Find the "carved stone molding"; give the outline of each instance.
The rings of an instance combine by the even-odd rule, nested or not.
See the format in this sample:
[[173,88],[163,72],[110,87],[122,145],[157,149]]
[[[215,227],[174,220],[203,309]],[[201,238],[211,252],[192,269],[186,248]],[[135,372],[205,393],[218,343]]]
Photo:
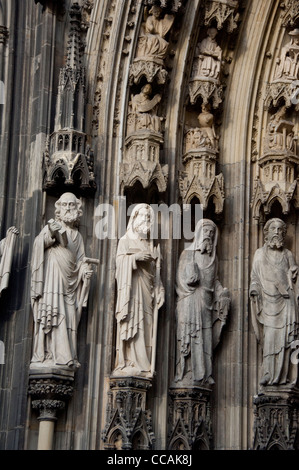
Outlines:
[[167,8],[171,10],[173,12],[178,12],[178,11],[181,7],[183,3],[183,1],[179,0],[145,0],[144,3],[147,6],[151,6],[155,5],[155,4],[160,6],[160,8]]
[[218,145],[218,138],[215,133],[214,124],[214,116],[210,111],[210,107],[202,105],[202,112],[198,115],[199,127],[189,129],[185,132],[184,141],[184,151],[183,160],[184,170],[179,173],[179,184],[182,200],[184,204],[189,204],[195,196],[203,206],[203,210],[207,209],[210,200],[212,199],[215,205],[215,212],[220,215],[223,211],[224,201],[224,181],[222,173],[216,176],[216,165],[219,154]]
[[297,0],[286,0],[282,2],[281,3],[281,7],[283,10],[283,19],[282,23],[284,27],[289,26],[293,27],[298,19],[299,15],[299,4]]
[[144,188],[149,188],[152,183],[156,184],[159,192],[164,192],[167,186],[168,172],[168,165],[160,165],[160,147],[163,142],[162,134],[153,132],[141,131],[140,132],[127,137],[125,141],[125,152],[124,159],[120,167],[120,183],[122,195],[126,188],[131,187],[138,181],[141,183]]
[[39,414],[38,420],[57,420],[57,411],[64,409],[66,404],[72,396],[74,388],[73,384],[74,380],[74,373],[67,371],[60,371],[53,369],[49,369],[45,370],[40,370],[30,371],[28,393],[31,398],[31,404],[33,409],[38,410]]
[[272,106],[277,107],[280,102],[284,102],[287,108],[291,107],[291,106],[297,102],[296,96],[297,96],[298,85],[294,81],[288,82],[278,80],[275,82],[267,84],[264,104],[266,109],[268,109]]
[[224,181],[222,173],[218,175],[215,175],[215,163],[216,157],[214,153],[205,151],[199,152],[201,151],[193,152],[192,158],[190,158],[190,151],[187,157],[189,157],[185,167],[185,170],[179,173],[179,185],[183,203],[187,204],[190,203],[193,197],[197,197],[205,210],[207,209],[210,199],[212,199],[215,205],[215,211],[217,214],[221,214],[223,210],[225,196],[224,195]]
[[260,394],[254,397],[254,415],[255,419],[254,426],[254,441],[253,448],[256,450],[299,450],[299,444],[298,426],[299,422],[299,390],[294,390],[290,391],[286,389],[282,391],[272,386],[272,390]]
[[205,105],[209,102],[212,102],[215,109],[217,109],[222,102],[223,98],[223,87],[215,82],[198,78],[190,79],[189,86],[189,92],[190,100],[191,104],[195,104],[198,98],[201,97]]
[[238,15],[236,11],[238,7],[238,0],[206,0],[204,5],[205,7],[205,15],[204,24],[210,26],[212,22],[216,22],[218,30],[222,29],[225,23],[227,26],[227,31],[230,33],[234,31],[237,27]]
[[85,133],[79,132],[71,129],[67,130],[64,129],[59,132],[55,132],[49,137],[43,157],[44,177],[43,187],[46,192],[56,194],[56,190],[63,185],[67,189],[79,189],[82,195],[86,195],[93,194],[96,189],[94,170],[94,159],[93,152],[86,143],[87,138]]
[[165,84],[168,76],[168,73],[161,63],[157,63],[157,62],[153,60],[136,58],[130,67],[129,80],[129,84],[132,85],[133,83],[138,84],[143,76],[146,78],[147,82],[151,83],[155,80],[159,85]]
[[260,167],[260,175],[255,181],[252,201],[253,217],[258,220],[262,206],[265,214],[269,214],[274,201],[279,200],[284,214],[289,213],[291,200],[296,207],[298,205],[297,194],[297,184],[296,169],[299,163],[299,158],[297,154],[297,137],[294,133],[294,123],[285,117],[286,105],[280,108],[275,114],[270,117],[264,142],[263,153],[258,159],[258,163]]
[[172,399],[171,408],[171,430],[168,441],[168,450],[209,450],[212,446],[212,434],[211,411],[210,398],[211,390],[208,388],[192,387],[194,388],[171,388],[169,393]]
[[123,377],[119,378],[115,377],[110,379],[110,387],[106,418],[106,425],[102,436],[106,450],[112,449],[125,450],[144,450],[152,448],[155,439],[152,427],[151,413],[146,408],[146,398],[148,390],[151,388],[151,380],[147,379],[132,377]]

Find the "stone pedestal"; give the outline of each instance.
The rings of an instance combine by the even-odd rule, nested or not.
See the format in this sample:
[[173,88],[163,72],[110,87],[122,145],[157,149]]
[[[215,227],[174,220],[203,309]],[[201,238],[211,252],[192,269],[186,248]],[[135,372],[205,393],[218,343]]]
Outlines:
[[138,181],[142,184],[143,188],[149,188],[152,183],[156,184],[159,192],[161,193],[166,192],[168,175],[168,165],[160,165],[160,147],[163,142],[162,134],[152,131],[144,131],[140,131],[127,137],[125,141],[125,153],[124,160],[121,164],[120,169],[120,175],[121,193],[123,194],[127,188],[132,187]]
[[171,430],[168,447],[169,450],[209,450],[212,446],[211,408],[210,402],[211,388],[207,387],[193,386],[195,387],[171,388],[169,393],[172,399],[171,414]]
[[151,414],[149,410],[146,410],[146,404],[147,392],[151,387],[151,380],[139,377],[114,377],[110,379],[110,387],[106,419],[106,426],[103,432],[103,438],[105,449],[130,450],[143,450],[150,449],[155,439],[152,429]]
[[67,402],[73,394],[74,371],[62,370],[54,368],[44,369],[38,369],[30,370],[29,381],[29,387],[28,392],[31,397],[31,404],[33,409],[39,412],[38,420],[39,422],[39,427],[38,450],[52,450],[54,434],[55,424],[57,420],[57,415],[59,411],[65,408]]
[[299,410],[299,388],[288,389],[287,387],[279,389],[273,386],[255,396],[253,401],[255,418],[254,429],[254,450],[299,450],[298,424]]

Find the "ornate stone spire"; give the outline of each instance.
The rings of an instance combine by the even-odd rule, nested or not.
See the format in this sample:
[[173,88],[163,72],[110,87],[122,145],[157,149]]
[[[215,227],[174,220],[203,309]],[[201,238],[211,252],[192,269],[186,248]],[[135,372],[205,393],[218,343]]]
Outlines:
[[82,31],[81,27],[82,21],[82,10],[78,3],[74,3],[70,10],[70,26],[68,39],[66,64],[60,70],[54,131],[49,138],[44,156],[45,175],[44,180],[44,189],[49,192],[59,193],[67,187],[85,194],[94,193],[95,187],[93,168],[93,154],[87,143],[84,118],[85,114],[85,69],[82,58],[83,54]]

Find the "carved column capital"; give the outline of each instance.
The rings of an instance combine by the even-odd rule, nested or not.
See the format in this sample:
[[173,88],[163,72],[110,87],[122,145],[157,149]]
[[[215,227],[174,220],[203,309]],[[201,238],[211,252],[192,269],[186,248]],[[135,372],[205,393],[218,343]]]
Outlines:
[[56,420],[56,413],[60,410],[64,409],[67,402],[73,395],[73,376],[68,376],[49,374],[31,374],[29,380],[28,394],[31,396],[33,409],[39,411],[39,420]]

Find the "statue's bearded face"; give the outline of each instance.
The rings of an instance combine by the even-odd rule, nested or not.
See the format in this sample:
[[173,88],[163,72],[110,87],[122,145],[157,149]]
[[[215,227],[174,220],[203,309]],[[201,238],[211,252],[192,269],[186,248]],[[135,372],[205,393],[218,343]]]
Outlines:
[[284,243],[285,232],[284,227],[279,221],[276,221],[271,223],[268,229],[268,233],[266,235],[265,240],[267,244],[269,247],[279,249],[283,247]]
[[139,210],[138,214],[134,222],[133,228],[135,232],[136,232],[140,235],[144,235],[146,236],[149,232],[152,225],[152,218],[150,210],[146,208],[141,208],[143,209]]
[[60,219],[67,224],[71,224],[77,221],[79,215],[77,206],[77,202],[75,197],[69,196],[63,197],[62,195],[60,202]]
[[204,225],[201,230],[198,236],[197,243],[197,249],[199,249],[203,255],[205,253],[211,255],[213,248],[213,243],[215,234],[215,230],[213,226],[211,225]]

